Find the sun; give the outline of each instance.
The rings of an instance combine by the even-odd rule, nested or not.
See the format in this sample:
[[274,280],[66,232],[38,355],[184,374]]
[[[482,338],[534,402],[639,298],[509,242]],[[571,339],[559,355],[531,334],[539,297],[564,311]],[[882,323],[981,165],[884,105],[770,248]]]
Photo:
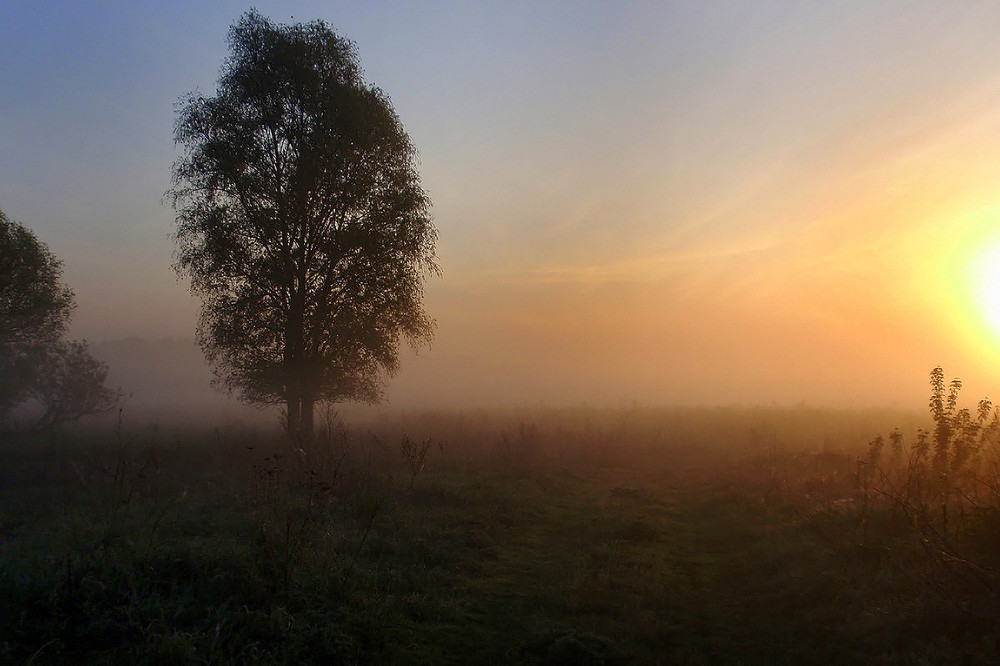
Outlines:
[[972,268],[974,277],[973,287],[975,301],[984,322],[995,336],[1000,337],[1000,243],[985,251],[976,259]]

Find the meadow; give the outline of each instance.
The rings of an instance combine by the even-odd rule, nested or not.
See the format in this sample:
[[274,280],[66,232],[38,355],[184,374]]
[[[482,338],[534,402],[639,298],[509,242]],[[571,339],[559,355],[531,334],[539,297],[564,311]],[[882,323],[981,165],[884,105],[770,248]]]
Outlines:
[[0,660],[8,663],[211,664],[637,664],[994,663],[1000,651],[1000,471],[992,421],[951,404],[946,386],[940,416],[954,426],[940,439],[939,418],[900,412],[762,408],[579,408],[410,413],[347,425],[328,415],[310,447],[301,449],[274,432],[236,427],[190,432],[156,426],[40,434],[6,433],[0,452]]

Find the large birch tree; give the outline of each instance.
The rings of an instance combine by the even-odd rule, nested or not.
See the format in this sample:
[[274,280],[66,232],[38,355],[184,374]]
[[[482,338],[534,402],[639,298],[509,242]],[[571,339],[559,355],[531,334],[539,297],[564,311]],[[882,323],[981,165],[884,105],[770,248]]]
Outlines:
[[314,406],[319,402],[379,401],[384,380],[397,371],[399,342],[404,339],[414,346],[429,342],[434,324],[422,307],[424,279],[437,270],[429,197],[420,184],[415,149],[385,93],[364,80],[355,46],[321,21],[277,26],[252,9],[230,28],[228,53],[213,97],[192,93],[181,101],[174,139],[184,150],[174,167],[171,193],[177,217],[175,270],[189,278],[192,291],[201,301],[197,337],[220,382],[250,404],[284,404],[289,434],[306,439],[312,434]]

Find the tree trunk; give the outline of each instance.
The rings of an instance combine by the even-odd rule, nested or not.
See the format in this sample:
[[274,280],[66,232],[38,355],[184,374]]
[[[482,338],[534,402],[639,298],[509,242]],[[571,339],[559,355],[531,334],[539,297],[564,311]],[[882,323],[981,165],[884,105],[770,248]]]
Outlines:
[[301,420],[300,401],[298,397],[290,394],[287,399],[286,404],[286,427],[287,433],[291,438],[296,439],[301,428]]
[[303,397],[301,401],[300,424],[300,441],[307,442],[311,441],[314,433],[314,398],[310,397]]
[[305,301],[303,288],[298,284],[299,280],[292,276],[293,285],[290,296],[289,318],[286,324],[283,357],[283,370],[285,375],[286,395],[288,406],[288,434],[292,440],[301,444],[307,439],[306,434],[311,435],[311,412],[307,432],[303,420],[303,379],[304,319]]

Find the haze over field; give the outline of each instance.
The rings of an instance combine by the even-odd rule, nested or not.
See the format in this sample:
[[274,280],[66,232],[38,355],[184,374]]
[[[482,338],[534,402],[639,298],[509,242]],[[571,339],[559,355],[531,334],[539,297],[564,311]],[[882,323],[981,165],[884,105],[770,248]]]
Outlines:
[[[357,44],[368,79],[386,90],[421,156],[421,179],[433,202],[443,277],[429,280],[425,306],[438,323],[433,349],[407,356],[386,394],[392,407],[641,402],[922,406],[928,372],[936,364],[966,380],[966,397],[1000,396],[1000,44],[1000,5],[985,3],[710,2],[620,4],[259,2],[259,11],[279,23],[323,19]],[[155,363],[120,339],[187,340],[193,337],[197,305],[171,271],[173,212],[161,198],[169,185],[176,101],[188,91],[213,92],[229,26],[247,7],[244,3],[41,3],[12,0],[0,10],[0,209],[32,229],[62,259],[78,305],[71,335],[92,341],[125,391],[184,393],[184,381],[158,372],[190,366],[197,396],[211,376],[190,354]],[[184,343],[147,346],[164,355]]]

